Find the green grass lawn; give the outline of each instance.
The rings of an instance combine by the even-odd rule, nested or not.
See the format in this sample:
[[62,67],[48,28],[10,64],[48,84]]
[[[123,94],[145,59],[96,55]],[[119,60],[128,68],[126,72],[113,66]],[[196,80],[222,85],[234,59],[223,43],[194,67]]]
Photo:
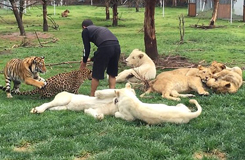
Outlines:
[[[153,159],[186,160],[193,159],[222,159],[243,160],[245,156],[244,150],[245,146],[245,132],[244,128],[245,114],[245,87],[243,86],[236,94],[215,94],[210,89],[210,96],[200,96],[196,94],[195,98],[203,108],[202,114],[188,123],[179,125],[167,123],[153,126],[149,126],[140,121],[129,122],[109,116],[101,121],[96,120],[82,112],[66,111],[47,111],[39,115],[29,113],[32,108],[52,99],[40,99],[36,96],[16,96],[12,99],[7,99],[5,93],[1,91],[0,98],[0,159],[9,160],[24,159],[43,160],[50,159],[54,160],[67,159],[73,160],[78,159],[130,159],[134,160]],[[53,7],[48,7],[48,13],[59,26],[59,30],[52,29],[52,24],[49,20],[49,32],[45,33],[46,38],[42,38],[42,13],[41,6],[31,8],[23,18],[25,30],[34,37],[29,40],[29,46],[16,48],[12,46],[21,44],[22,38],[18,36],[19,32],[12,12],[0,9],[0,72],[8,60],[14,58],[23,58],[29,56],[45,56],[45,63],[49,64],[81,60],[83,47],[81,36],[81,22],[87,18],[92,19],[96,25],[107,26],[119,39],[123,55],[129,55],[133,49],[138,48],[144,51],[144,35],[142,31],[144,19],[144,9],[140,8],[140,12],[135,12],[135,8],[119,7],[119,27],[111,27],[112,20],[105,21],[105,7],[87,6],[62,6],[56,7],[56,15],[53,14]],[[189,27],[197,23],[207,25],[210,19],[200,19],[187,16],[187,8],[165,8],[164,18],[162,14],[162,8],[156,8],[155,15],[157,46],[159,55],[178,55],[188,58],[191,62],[196,63],[204,60],[207,65],[215,60],[226,64],[231,67],[236,66],[245,68],[245,27],[244,22],[233,21],[233,23],[223,20],[217,20],[216,25],[224,27],[206,30]],[[79,69],[79,63],[59,65],[47,66],[47,73],[40,76],[47,78],[59,73]],[[151,93],[152,98],[140,98],[143,102],[152,103],[163,103],[175,106],[178,102],[162,99],[159,94]],[[179,24],[178,18],[182,13],[185,17],[185,32],[184,43],[180,45]],[[78,91],[82,94],[90,94],[90,81],[86,81]],[[38,34],[41,42],[47,42],[57,37],[56,43],[47,43],[41,48],[34,32]],[[61,18],[60,13],[68,8],[71,12],[67,18]],[[98,89],[109,88],[106,79],[101,81]],[[22,84],[21,90],[29,90],[34,87]],[[5,85],[4,76],[0,73],[0,84]],[[182,98],[181,103],[188,105],[188,98]],[[136,89],[137,97],[141,94],[141,90]],[[122,88],[125,84],[117,84],[117,88]],[[119,71],[123,70],[126,66],[120,65]],[[92,46],[92,51],[96,50],[96,46]],[[158,73],[164,71],[158,69]]]

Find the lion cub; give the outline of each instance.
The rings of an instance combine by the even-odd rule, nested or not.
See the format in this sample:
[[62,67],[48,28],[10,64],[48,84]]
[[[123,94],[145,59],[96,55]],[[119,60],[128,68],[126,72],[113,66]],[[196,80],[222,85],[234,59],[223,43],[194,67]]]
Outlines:
[[61,13],[61,16],[64,17],[68,17],[68,15],[70,12],[67,8],[65,11]]
[[237,67],[229,68],[227,66],[227,69],[225,69],[213,75],[213,78],[209,79],[206,84],[207,84],[207,86],[211,88],[215,91],[219,93],[233,93],[237,92],[240,87],[242,86],[243,82],[242,76],[242,72],[241,68]]
[[126,60],[127,64],[127,66],[130,66],[131,68],[132,69],[127,69],[119,73],[117,77],[116,78],[116,82],[127,82],[136,83],[140,82],[143,77],[146,80],[154,79],[156,76],[156,68],[154,63],[151,59],[147,54],[143,52],[138,49],[134,49]]
[[170,100],[174,100],[178,101],[182,100],[178,97],[192,97],[195,95],[191,94],[181,94],[179,93],[194,91],[198,92],[198,94],[203,95],[209,95],[209,93],[205,90],[203,86],[202,81],[207,81],[212,75],[209,68],[204,67],[202,66],[198,66],[198,68],[192,68],[194,69],[187,68],[179,69],[171,71],[163,72],[157,76],[155,80],[151,81],[150,82],[150,86],[146,92],[140,95],[140,97],[144,97],[145,94],[148,94],[154,91],[160,93],[162,93],[162,97]]

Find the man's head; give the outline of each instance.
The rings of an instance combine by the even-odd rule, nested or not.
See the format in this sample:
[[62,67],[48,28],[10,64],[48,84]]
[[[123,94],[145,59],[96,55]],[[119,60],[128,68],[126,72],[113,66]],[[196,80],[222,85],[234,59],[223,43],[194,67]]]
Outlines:
[[89,19],[85,19],[82,23],[82,28],[85,28],[90,25],[93,25],[93,22]]

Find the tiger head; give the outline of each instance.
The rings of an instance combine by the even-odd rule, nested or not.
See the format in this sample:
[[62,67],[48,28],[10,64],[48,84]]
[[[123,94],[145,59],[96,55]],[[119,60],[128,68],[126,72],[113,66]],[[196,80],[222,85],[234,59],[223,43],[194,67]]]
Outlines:
[[45,57],[41,56],[43,57],[33,57],[33,59],[32,63],[30,67],[31,67],[32,72],[36,72],[45,73],[46,72],[46,68],[44,60]]

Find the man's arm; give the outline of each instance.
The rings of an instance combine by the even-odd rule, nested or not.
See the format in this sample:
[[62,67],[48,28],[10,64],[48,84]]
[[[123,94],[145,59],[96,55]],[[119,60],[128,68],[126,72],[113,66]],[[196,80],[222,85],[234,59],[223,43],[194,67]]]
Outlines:
[[86,63],[88,59],[90,53],[90,49],[91,45],[90,47],[89,33],[88,29],[85,28],[82,33],[82,36],[84,47],[83,62]]

